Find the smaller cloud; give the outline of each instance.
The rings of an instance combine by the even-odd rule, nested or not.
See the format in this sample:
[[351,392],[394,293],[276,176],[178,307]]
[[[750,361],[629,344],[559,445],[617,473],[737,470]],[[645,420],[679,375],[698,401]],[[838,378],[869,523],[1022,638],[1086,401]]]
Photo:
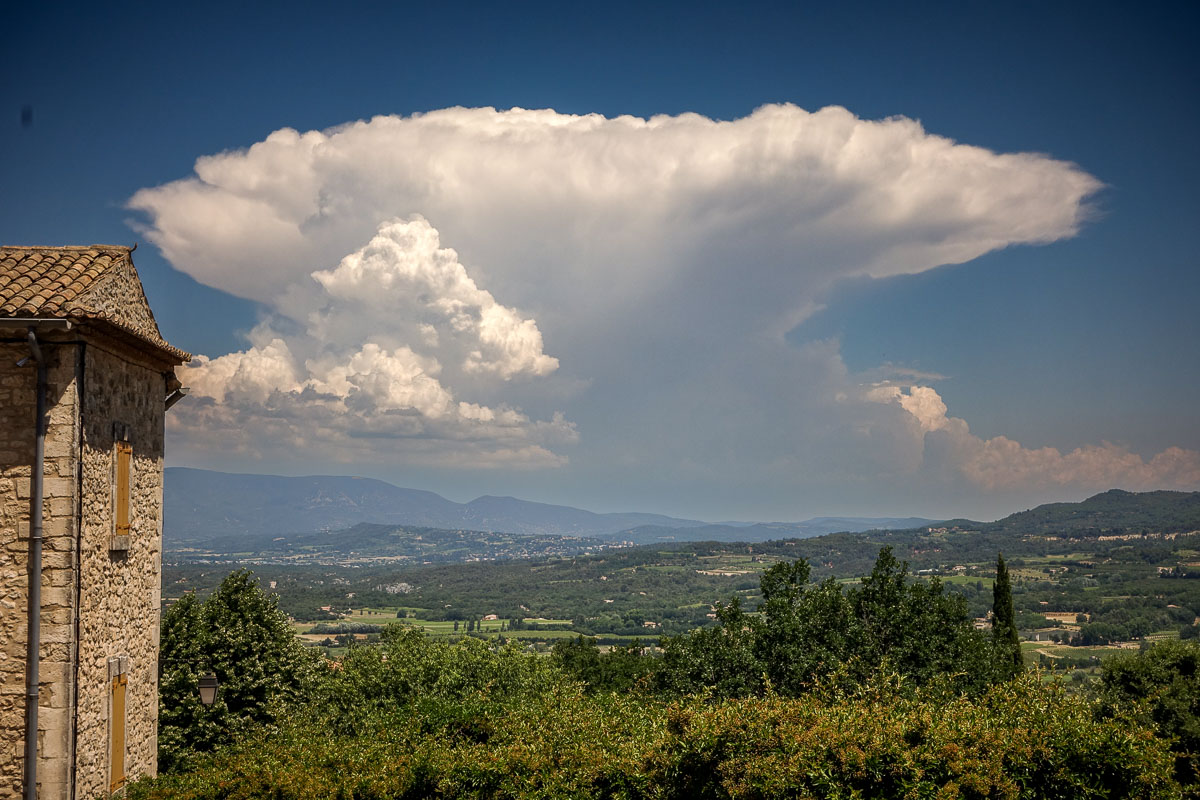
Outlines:
[[911,386],[907,395],[899,386],[885,384],[873,387],[866,392],[866,399],[873,402],[884,403],[897,403],[917,421],[923,433],[945,429],[951,422],[947,417],[947,406],[935,390],[929,387]]
[[912,439],[921,457],[911,462],[915,467],[926,470],[947,470],[986,490],[1030,490],[1061,486],[1101,489],[1120,487],[1130,489],[1193,488],[1200,483],[1200,452],[1171,447],[1147,460],[1123,447],[1106,442],[1096,445],[1085,445],[1065,453],[1051,447],[1028,448],[1005,436],[983,439],[972,434],[965,420],[949,416],[946,404],[934,388],[911,385],[907,390],[891,384],[876,384],[864,390],[863,397],[869,402],[897,406],[907,413]]

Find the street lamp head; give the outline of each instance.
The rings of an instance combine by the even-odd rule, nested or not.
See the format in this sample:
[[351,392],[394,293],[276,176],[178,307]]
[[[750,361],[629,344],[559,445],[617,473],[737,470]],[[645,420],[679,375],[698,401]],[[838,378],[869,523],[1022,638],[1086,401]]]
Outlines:
[[213,704],[219,684],[216,675],[210,672],[204,675],[200,676],[198,686],[202,705],[209,706]]

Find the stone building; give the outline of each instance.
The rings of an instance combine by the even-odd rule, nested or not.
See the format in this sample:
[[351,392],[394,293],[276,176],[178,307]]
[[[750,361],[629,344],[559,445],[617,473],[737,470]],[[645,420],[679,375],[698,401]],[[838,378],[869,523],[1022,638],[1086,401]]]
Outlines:
[[[173,369],[190,357],[162,340],[127,247],[0,247],[0,797],[19,797],[34,784],[39,798],[89,798],[119,790],[129,778],[156,770],[158,632],[159,628],[164,426],[166,409],[183,394]],[[39,394],[44,404],[44,436],[39,436]]]

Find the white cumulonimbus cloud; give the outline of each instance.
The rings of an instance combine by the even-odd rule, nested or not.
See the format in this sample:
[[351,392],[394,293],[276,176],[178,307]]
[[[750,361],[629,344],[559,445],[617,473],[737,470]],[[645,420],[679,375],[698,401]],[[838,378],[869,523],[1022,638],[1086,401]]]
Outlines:
[[881,276],[919,272],[1014,244],[1051,242],[1074,234],[1089,212],[1085,200],[1099,188],[1098,181],[1073,165],[1034,154],[999,154],[926,133],[913,119],[861,120],[838,106],[811,113],[791,105],[771,105],[735,121],[717,121],[694,114],[642,118],[565,115],[550,111],[451,108],[407,117],[378,117],[317,133],[281,129],[246,150],[199,158],[195,176],[138,192],[129,205],[150,215],[146,232],[176,267],[210,286],[272,304],[282,288],[340,260],[389,219],[422,213],[469,262],[489,272],[492,291],[514,289],[522,305],[530,296],[569,315],[591,308],[602,314],[625,301],[675,291],[686,281],[704,289],[738,286],[758,299],[777,298],[770,310],[787,316],[803,308],[816,285],[847,275]]
[[[1001,154],[930,134],[912,119],[862,120],[839,106],[812,112],[786,104],[765,106],[743,118],[723,122],[694,114],[644,118],[562,114],[549,110],[451,108],[404,117],[383,116],[319,132],[282,129],[247,149],[199,158],[192,177],[137,192],[129,206],[146,214],[145,233],[177,268],[206,284],[263,303],[272,311],[245,352],[200,361],[190,378],[209,403],[176,426],[175,435],[202,449],[207,429],[257,420],[240,438],[248,452],[315,439],[348,457],[478,464],[560,464],[578,426],[594,474],[640,464],[646,471],[750,482],[788,470],[798,482],[838,461],[847,472],[892,474],[912,459],[908,433],[914,418],[942,426],[923,435],[951,435],[958,424],[920,391],[881,403],[858,395],[836,350],[816,345],[800,353],[781,336],[821,306],[823,292],[839,278],[917,273],[1014,245],[1053,242],[1076,234],[1101,183],[1073,164],[1036,154]],[[1071,465],[1106,463],[1111,467],[1045,466],[1053,459],[994,438],[977,446],[941,448],[980,487],[1046,479],[1120,481],[1143,474],[1124,452],[1103,445],[1061,457]]]

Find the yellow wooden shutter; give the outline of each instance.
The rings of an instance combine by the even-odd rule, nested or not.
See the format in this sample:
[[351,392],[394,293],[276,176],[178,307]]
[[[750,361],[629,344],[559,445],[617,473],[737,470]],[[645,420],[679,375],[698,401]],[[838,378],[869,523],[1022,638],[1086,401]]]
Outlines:
[[116,446],[117,454],[116,477],[116,535],[128,535],[130,531],[130,473],[132,448],[129,442],[119,441]]
[[110,752],[110,791],[115,791],[124,785],[126,779],[125,770],[125,703],[127,678],[125,673],[121,673],[112,679],[111,689]]

